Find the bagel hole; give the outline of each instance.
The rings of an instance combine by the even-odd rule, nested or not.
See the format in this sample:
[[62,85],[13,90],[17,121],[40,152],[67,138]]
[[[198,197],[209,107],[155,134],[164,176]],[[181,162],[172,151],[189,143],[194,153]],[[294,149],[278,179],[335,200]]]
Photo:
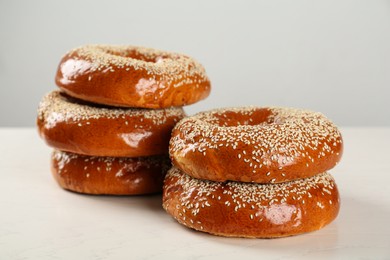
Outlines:
[[162,61],[164,59],[169,58],[166,56],[157,56],[150,54],[146,55],[139,52],[135,50],[119,51],[106,50],[106,54],[107,53],[111,55],[123,57],[125,58],[129,58],[137,60],[146,61],[144,62],[158,63]]
[[212,116],[216,119],[215,123],[219,126],[226,127],[234,127],[244,125],[252,126],[257,125],[274,123],[274,119],[271,116],[271,110],[264,108],[260,108],[253,111],[228,111],[221,114],[215,114]]

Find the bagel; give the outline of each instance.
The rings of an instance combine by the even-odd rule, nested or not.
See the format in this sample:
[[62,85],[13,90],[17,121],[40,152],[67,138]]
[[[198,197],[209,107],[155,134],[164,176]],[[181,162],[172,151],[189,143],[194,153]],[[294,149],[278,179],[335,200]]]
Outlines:
[[210,90],[210,82],[202,65],[191,58],[184,55],[148,48],[132,46],[88,45],[71,50],[63,57],[58,67],[56,78],[56,84],[64,91],[71,96],[91,102],[114,106],[149,108],[154,109],[188,105],[208,97]]
[[241,108],[219,109],[201,113],[182,119],[173,130],[169,149],[171,158],[174,165],[192,177],[214,181],[234,181],[264,183],[279,183],[297,179],[310,177],[333,168],[341,158],[343,147],[341,134],[335,125],[322,114],[306,110],[289,108],[278,108],[245,107]]
[[81,155],[55,150],[52,154],[51,167],[53,176],[60,186],[64,189],[80,193],[91,194],[122,195],[133,195],[155,193],[161,191],[164,177],[170,166],[170,162],[168,156],[141,157],[135,158],[107,157],[97,157]]
[[74,153],[95,156],[133,157],[148,156],[160,154],[167,154],[171,130],[177,122],[185,116],[184,111],[180,108],[174,108],[153,110],[147,109],[124,109],[108,107],[103,107],[92,104],[88,104],[82,101],[72,98],[65,94],[58,91],[53,91],[44,97],[39,105],[37,123],[41,137],[45,140],[48,145],[57,149]]
[[331,175],[327,173],[321,173],[312,177],[278,184],[266,184],[233,182],[229,181],[225,183],[196,179],[187,175],[177,168],[173,167],[168,172],[164,180],[163,195],[163,208],[180,223],[190,228],[200,231],[222,236],[256,238],[272,238],[296,235],[317,230],[328,224],[335,219],[339,211],[339,195],[337,187]]

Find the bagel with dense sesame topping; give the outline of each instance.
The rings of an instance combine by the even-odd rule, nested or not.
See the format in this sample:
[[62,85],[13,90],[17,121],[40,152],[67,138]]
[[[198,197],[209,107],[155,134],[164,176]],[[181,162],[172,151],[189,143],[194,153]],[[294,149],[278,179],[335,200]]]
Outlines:
[[51,167],[53,176],[61,187],[65,189],[80,193],[91,194],[124,195],[134,195],[154,193],[161,191],[164,177],[170,166],[170,162],[168,156],[141,157],[135,158],[109,157],[96,157],[81,155],[55,150],[52,154]]
[[177,168],[173,167],[168,172],[164,180],[163,195],[163,208],[180,223],[190,228],[200,231],[222,236],[233,237],[262,238],[272,238],[296,235],[320,229],[335,219],[339,211],[339,195],[337,187],[331,175],[325,173],[321,173],[309,178],[301,179],[283,183],[273,184],[266,184],[235,182],[230,181],[225,183],[198,179],[190,177]]
[[58,91],[53,91],[44,97],[39,105],[37,123],[39,132],[42,138],[53,148],[74,153],[95,156],[135,157],[167,154],[171,131],[175,124],[185,116],[184,111],[180,108],[172,108],[151,110],[149,109],[122,108],[104,107],[72,98]]
[[210,82],[202,65],[188,56],[149,48],[130,46],[100,45],[87,45],[72,50],[64,56],[59,65],[56,77],[56,84],[64,91],[71,96],[91,102],[114,106],[149,108],[154,109],[188,105],[208,97],[210,90]]
[[275,107],[271,108],[251,107],[219,109],[201,113],[182,119],[174,128],[170,142],[170,155],[174,165],[192,177],[214,181],[234,181],[264,183],[278,183],[297,179],[310,177],[333,168],[341,158],[343,147],[341,134],[333,123],[320,113],[299,109]]

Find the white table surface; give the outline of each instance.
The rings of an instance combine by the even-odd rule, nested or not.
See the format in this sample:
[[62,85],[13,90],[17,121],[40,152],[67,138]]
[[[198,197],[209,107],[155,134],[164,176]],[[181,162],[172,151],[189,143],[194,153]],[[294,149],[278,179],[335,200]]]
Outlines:
[[178,224],[161,208],[161,195],[128,197],[98,196],[81,195],[62,190],[55,182],[50,173],[49,160],[51,150],[39,138],[35,129],[0,128],[0,259],[249,259],[390,259],[390,128],[341,128],[346,146],[342,162],[335,168],[330,171],[336,179],[341,195],[341,210],[338,219],[320,231],[293,237],[272,240],[224,238],[193,231]]

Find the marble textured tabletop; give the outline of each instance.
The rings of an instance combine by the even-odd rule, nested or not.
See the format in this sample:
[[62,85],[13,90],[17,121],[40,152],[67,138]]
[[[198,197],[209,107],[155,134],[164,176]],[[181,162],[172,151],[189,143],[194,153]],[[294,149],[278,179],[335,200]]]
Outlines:
[[243,239],[218,237],[190,230],[178,224],[161,208],[161,195],[125,197],[80,195],[62,190],[55,182],[50,173],[49,160],[51,150],[39,138],[35,128],[0,128],[0,259],[249,259],[390,259],[390,128],[342,128],[345,146],[344,155],[341,163],[330,171],[336,179],[341,195],[341,210],[338,219],[320,231],[293,237],[278,239]]

